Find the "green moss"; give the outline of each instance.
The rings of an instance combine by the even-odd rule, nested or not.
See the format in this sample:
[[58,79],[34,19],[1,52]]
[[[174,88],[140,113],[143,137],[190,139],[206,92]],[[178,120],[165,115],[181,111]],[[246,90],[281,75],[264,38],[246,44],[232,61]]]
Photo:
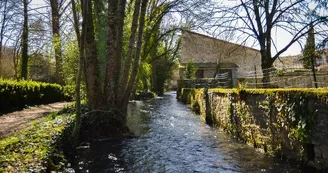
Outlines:
[[[309,108],[320,102],[327,103],[328,93],[327,88],[315,89],[300,88],[280,89],[219,89],[209,89],[209,92],[215,93],[217,99],[224,99],[229,98],[228,105],[222,106],[227,108],[226,112],[215,117],[215,124],[222,128],[233,136],[246,143],[262,149],[271,155],[284,155],[286,151],[295,159],[300,160],[306,159],[306,145],[311,142],[311,137],[316,120],[315,112],[316,108]],[[204,94],[200,94],[205,90],[201,89],[183,89],[183,99],[193,106],[199,108],[201,113],[204,108],[203,102],[205,98]],[[266,123],[260,127],[258,123],[259,118]],[[256,113],[251,110],[250,107],[256,108]],[[259,113],[258,110],[264,115],[254,115]]]
[[[59,160],[55,157],[62,157],[62,152],[58,149],[56,145],[61,138],[63,133],[66,128],[72,121],[74,117],[64,114],[54,117],[50,115],[49,116],[36,121],[32,122],[30,127],[22,131],[0,140],[0,172],[45,172],[49,168],[49,164],[53,165],[54,160]],[[61,168],[56,167],[52,167],[51,170],[56,170]]]

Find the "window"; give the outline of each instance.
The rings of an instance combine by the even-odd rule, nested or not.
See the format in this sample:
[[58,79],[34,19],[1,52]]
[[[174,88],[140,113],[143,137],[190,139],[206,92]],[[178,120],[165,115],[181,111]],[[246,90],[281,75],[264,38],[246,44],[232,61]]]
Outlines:
[[197,70],[196,74],[195,75],[197,79],[200,78],[204,78],[204,70]]

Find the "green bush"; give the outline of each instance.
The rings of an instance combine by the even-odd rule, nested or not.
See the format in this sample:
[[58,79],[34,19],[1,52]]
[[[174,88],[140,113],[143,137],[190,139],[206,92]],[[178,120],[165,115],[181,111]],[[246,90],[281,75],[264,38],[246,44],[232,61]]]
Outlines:
[[63,87],[57,84],[53,84],[37,82],[29,81],[19,81],[19,82],[11,80],[6,80],[0,79],[0,110],[4,110],[8,109],[24,107],[26,105],[34,105],[50,103],[67,100],[65,101],[72,100],[73,96],[72,94],[71,87]]

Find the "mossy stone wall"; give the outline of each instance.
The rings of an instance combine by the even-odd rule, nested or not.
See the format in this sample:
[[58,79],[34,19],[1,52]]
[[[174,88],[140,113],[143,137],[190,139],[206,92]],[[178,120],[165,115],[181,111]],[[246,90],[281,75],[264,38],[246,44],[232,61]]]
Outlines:
[[257,148],[261,149],[271,155],[281,156],[292,160],[301,161],[306,164],[313,166],[320,170],[326,170],[328,167],[328,105],[327,101],[328,91],[324,90],[298,89],[290,89],[286,90],[280,89],[241,90],[235,89],[230,90],[224,89],[212,89],[208,90],[208,98],[209,106],[206,106],[205,89],[182,89],[178,98],[188,104],[194,109],[201,113],[208,123],[209,116],[214,125],[221,128],[238,139]]

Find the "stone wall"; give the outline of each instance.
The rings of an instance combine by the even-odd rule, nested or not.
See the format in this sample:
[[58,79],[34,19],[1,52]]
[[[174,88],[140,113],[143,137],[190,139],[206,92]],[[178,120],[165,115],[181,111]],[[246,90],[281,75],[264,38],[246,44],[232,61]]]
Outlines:
[[262,150],[271,155],[280,156],[291,160],[300,161],[305,165],[313,167],[319,170],[328,171],[328,105],[327,100],[328,96],[328,92],[324,90],[272,90],[242,90],[212,89],[207,92],[206,89],[182,89],[181,94],[177,97],[185,103],[190,105],[193,109],[200,113],[208,123],[221,128],[233,136],[246,143]]
[[[271,75],[270,78],[270,83],[271,87],[278,88],[315,88],[313,75],[311,70],[306,71],[294,72],[289,72],[282,75]],[[262,86],[262,78],[259,78],[255,79],[255,77],[253,78],[239,78],[238,81],[247,84],[248,89],[249,88],[261,88]],[[328,87],[328,74],[325,70],[325,72],[316,72],[316,76],[318,87]]]

